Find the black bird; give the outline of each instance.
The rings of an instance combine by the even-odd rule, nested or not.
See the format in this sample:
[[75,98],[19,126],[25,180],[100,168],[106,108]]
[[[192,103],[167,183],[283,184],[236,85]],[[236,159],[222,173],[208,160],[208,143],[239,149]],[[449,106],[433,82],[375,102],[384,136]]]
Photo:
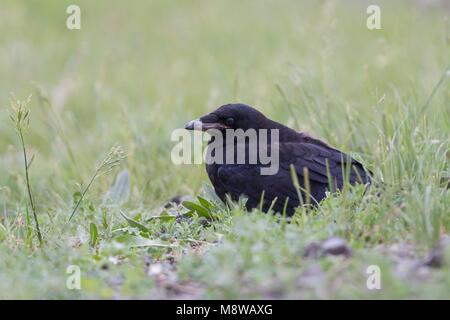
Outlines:
[[[206,171],[218,196],[225,202],[227,193],[233,201],[237,201],[242,195],[248,198],[246,205],[247,209],[259,207],[262,202],[265,213],[271,206],[276,213],[285,211],[288,216],[293,215],[297,206],[302,203],[310,203],[314,205],[320,202],[326,195],[326,190],[334,191],[343,187],[346,175],[350,184],[363,183],[370,183],[370,172],[364,169],[363,165],[342,152],[330,146],[326,142],[314,138],[303,132],[298,132],[283,125],[269,119],[256,109],[244,104],[227,104],[200,118],[189,122],[184,128],[190,130],[203,130],[216,129],[219,134],[213,135],[208,145],[208,152],[220,159],[219,151],[223,152],[222,163],[206,163]],[[234,151],[233,161],[226,161],[227,148],[226,129],[241,129],[246,132],[256,129],[258,143],[261,143],[261,129],[267,129],[268,133],[266,147],[271,157],[277,146],[279,155],[277,173],[270,175],[262,175],[261,169],[270,166],[259,157],[256,162],[251,162],[249,157],[250,145],[250,138],[244,139],[245,155],[245,163],[236,163],[238,154],[237,149],[239,141],[235,138],[231,141]],[[294,186],[291,166],[293,166],[299,183],[302,188],[300,201],[298,190]],[[278,129],[278,143],[271,138],[276,138],[271,129]],[[258,145],[258,153],[263,145]],[[221,145],[222,150],[218,149],[217,144]],[[309,190],[309,195],[303,191]],[[214,144],[216,149],[211,150]]]

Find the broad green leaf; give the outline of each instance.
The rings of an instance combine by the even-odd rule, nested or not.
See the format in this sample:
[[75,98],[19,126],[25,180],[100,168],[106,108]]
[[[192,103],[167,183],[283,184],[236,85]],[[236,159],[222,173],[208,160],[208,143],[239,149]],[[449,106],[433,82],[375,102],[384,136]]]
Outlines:
[[120,205],[124,203],[128,200],[130,193],[130,183],[129,174],[127,169],[125,169],[119,173],[116,178],[114,185],[109,189],[108,194],[109,198],[115,202],[116,204]]
[[91,223],[90,226],[90,242],[91,246],[95,246],[97,244],[98,240],[98,231],[97,226],[93,223]]
[[128,222],[131,227],[135,227],[144,232],[149,232],[148,228],[136,221],[124,214],[122,210],[120,210],[120,213],[124,219]]
[[186,201],[182,202],[183,206],[190,210],[195,211],[200,217],[211,218],[213,218],[212,217],[208,210],[192,202]]
[[202,206],[207,209],[210,210],[212,208],[212,204],[205,199],[199,196],[197,196],[197,198]]

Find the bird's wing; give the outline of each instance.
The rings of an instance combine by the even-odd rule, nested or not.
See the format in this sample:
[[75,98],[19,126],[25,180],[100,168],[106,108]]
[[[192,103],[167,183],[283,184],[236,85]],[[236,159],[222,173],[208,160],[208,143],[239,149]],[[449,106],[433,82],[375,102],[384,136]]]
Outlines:
[[[236,199],[242,194],[248,196],[250,201],[260,201],[262,191],[264,190],[266,199],[273,200],[276,196],[280,200],[284,201],[286,197],[299,201],[298,195],[293,184],[291,173],[291,165],[293,165],[300,184],[304,189],[304,168],[308,169],[311,195],[319,201],[323,198],[325,191],[329,186],[328,171],[333,188],[342,188],[347,164],[350,165],[349,181],[351,184],[368,182],[368,176],[360,163],[335,149],[320,145],[309,143],[288,142],[279,144],[279,171],[273,175],[261,175],[262,165],[235,164],[223,165],[218,169],[217,176],[218,182]],[[272,147],[271,152],[275,151]]]
[[368,180],[368,175],[361,164],[347,155],[333,148],[312,143],[289,142],[280,144],[280,167],[287,171],[290,165],[293,164],[297,175],[303,177],[304,168],[308,168],[308,174],[311,181],[327,184],[329,183],[328,174],[329,173],[331,182],[337,185],[338,189],[342,187],[347,167],[350,168],[349,177],[350,184],[361,183],[366,183]]
[[267,210],[275,198],[278,198],[273,208],[275,211],[282,212],[287,198],[289,198],[288,207],[297,206],[300,202],[297,190],[294,186],[291,174],[291,164],[293,165],[301,187],[305,188],[303,168],[307,168],[310,186],[310,195],[319,202],[324,196],[329,184],[327,173],[327,163],[332,182],[340,189],[343,184],[343,167],[345,171],[348,160],[358,172],[357,174],[353,167],[349,177],[349,182],[353,184],[361,180],[366,183],[367,177],[361,164],[335,149],[313,144],[295,142],[297,143],[280,143],[279,148],[279,169],[275,175],[261,175],[261,168],[269,167],[258,164],[224,164],[220,166],[215,177],[215,183],[220,184],[222,189],[231,195],[233,200],[237,200],[242,194],[248,198],[247,204],[251,207],[258,207],[261,201],[262,194],[264,190],[264,198],[263,209]]

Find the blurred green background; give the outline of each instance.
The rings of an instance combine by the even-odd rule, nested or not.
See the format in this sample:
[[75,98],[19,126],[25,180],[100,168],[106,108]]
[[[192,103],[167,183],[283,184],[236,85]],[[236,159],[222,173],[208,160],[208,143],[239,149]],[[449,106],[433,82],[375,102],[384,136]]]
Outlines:
[[[31,133],[28,138],[30,147],[38,154],[34,170],[35,182],[54,186],[60,193],[69,192],[73,186],[70,181],[83,178],[92,171],[93,164],[117,141],[130,153],[128,164],[137,193],[150,203],[178,193],[193,193],[206,178],[201,167],[174,167],[169,160],[170,133],[190,120],[223,104],[240,101],[257,107],[274,119],[296,127],[276,85],[287,86],[293,82],[304,88],[314,86],[326,99],[321,107],[325,117],[330,116],[327,108],[351,109],[351,113],[364,119],[364,130],[374,130],[370,123],[377,101],[393,87],[423,102],[439,77],[449,58],[448,21],[442,8],[414,6],[397,1],[380,2],[382,13],[382,30],[369,31],[366,27],[366,8],[371,1],[136,1],[129,3],[122,1],[78,1],[81,11],[81,30],[68,30],[65,23],[68,16],[65,11],[72,1],[5,1],[0,14],[0,95],[3,106],[0,111],[1,184],[16,186],[14,171],[21,170],[16,148],[16,137],[8,118],[8,101],[11,90],[23,99],[33,92]],[[79,171],[75,173],[62,141],[55,132],[55,118],[39,100],[36,85],[45,91],[62,123]],[[333,143],[340,147],[344,143],[346,126],[334,118],[328,119]],[[324,133],[299,110],[299,129],[312,131],[316,136]],[[150,181],[152,190],[143,190]],[[35,192],[46,192],[44,187]],[[301,79],[298,70],[305,75]]]

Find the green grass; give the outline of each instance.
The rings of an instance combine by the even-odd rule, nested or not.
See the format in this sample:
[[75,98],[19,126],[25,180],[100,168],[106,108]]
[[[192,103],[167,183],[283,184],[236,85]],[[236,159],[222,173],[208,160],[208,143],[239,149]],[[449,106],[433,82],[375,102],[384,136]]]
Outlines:
[[[4,0],[0,14],[0,211],[0,298],[254,298],[450,298],[450,268],[403,270],[401,266],[419,264],[450,229],[449,191],[450,75],[450,32],[448,11],[396,1],[379,1],[382,12],[382,30],[369,31],[365,25],[367,1],[135,1],[81,1],[82,30],[72,32],[65,27],[67,1],[46,1],[32,2]],[[256,106],[269,117],[299,130],[306,130],[354,156],[374,172],[378,186],[364,193],[363,187],[326,199],[312,213],[300,209],[292,219],[243,210],[238,204],[228,209],[216,203],[213,195],[202,187],[208,180],[203,165],[175,165],[170,161],[171,131],[223,104],[238,101]],[[39,245],[25,177],[22,147],[14,125],[10,120],[9,91],[22,100],[32,93],[28,129],[24,135],[28,158],[31,190],[44,244]],[[326,257],[315,260],[302,257],[307,245],[333,235],[344,237],[352,248],[352,258]],[[176,195],[188,195],[195,204],[199,195],[211,203],[212,222],[194,213],[176,219],[171,216],[187,212],[186,208],[163,209],[166,200]],[[111,148],[117,144],[125,149],[128,157],[110,172],[100,172],[80,201],[83,191]],[[66,269],[70,264],[81,267],[82,290],[66,289]],[[380,265],[382,290],[367,290],[366,266]],[[79,200],[80,204],[72,220],[68,221]],[[408,259],[396,253],[407,250]]]

